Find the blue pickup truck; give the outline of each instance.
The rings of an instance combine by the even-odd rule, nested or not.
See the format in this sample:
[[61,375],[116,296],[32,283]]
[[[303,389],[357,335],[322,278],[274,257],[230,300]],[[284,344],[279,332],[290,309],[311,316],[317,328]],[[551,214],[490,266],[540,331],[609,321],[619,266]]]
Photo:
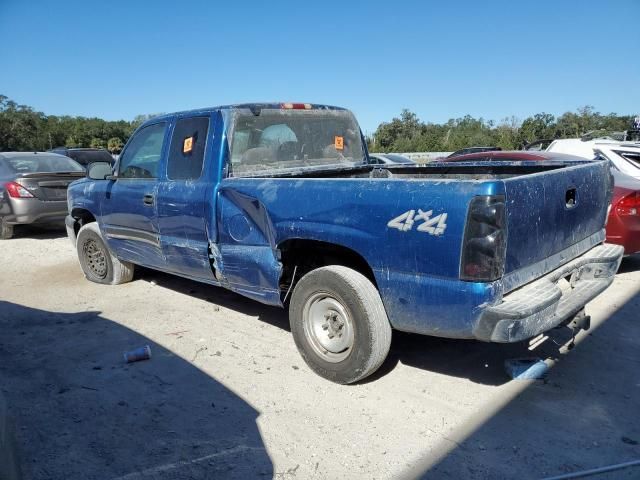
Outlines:
[[438,163],[423,165],[371,165],[360,128],[349,110],[324,105],[286,103],[232,105],[159,116],[142,124],[130,138],[113,170],[109,164],[91,164],[87,178],[74,182],[68,190],[67,229],[87,279],[108,285],[131,281],[135,264],[229,289],[260,302],[288,308],[292,333],[301,355],[316,373],[337,383],[353,383],[371,374],[382,364],[390,348],[392,329],[435,336],[496,342],[521,342],[559,325],[585,326],[584,305],[610,285],[621,261],[622,248],[604,243],[604,228],[613,184],[606,162],[586,161],[560,155],[544,162]]

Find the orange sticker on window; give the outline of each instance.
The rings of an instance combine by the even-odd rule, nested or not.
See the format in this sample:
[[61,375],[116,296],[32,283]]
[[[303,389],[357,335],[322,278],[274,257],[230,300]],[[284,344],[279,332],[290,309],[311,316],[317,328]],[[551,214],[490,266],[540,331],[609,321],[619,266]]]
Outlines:
[[189,153],[192,151],[193,147],[193,136],[184,139],[183,144],[183,152],[184,154]]
[[335,136],[334,139],[334,145],[337,150],[343,150],[344,148],[344,140],[342,136]]

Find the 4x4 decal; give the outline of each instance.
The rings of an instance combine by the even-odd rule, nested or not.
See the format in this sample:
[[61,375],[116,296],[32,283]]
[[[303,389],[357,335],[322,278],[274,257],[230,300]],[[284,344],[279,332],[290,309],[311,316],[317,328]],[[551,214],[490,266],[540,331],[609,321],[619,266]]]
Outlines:
[[422,221],[417,227],[417,231],[424,232],[437,236],[442,235],[447,227],[446,222],[448,213],[442,213],[432,218],[433,210],[423,211],[419,209],[416,211],[412,209],[394,218],[387,223],[388,228],[394,228],[400,231],[405,232],[412,230],[414,223]]

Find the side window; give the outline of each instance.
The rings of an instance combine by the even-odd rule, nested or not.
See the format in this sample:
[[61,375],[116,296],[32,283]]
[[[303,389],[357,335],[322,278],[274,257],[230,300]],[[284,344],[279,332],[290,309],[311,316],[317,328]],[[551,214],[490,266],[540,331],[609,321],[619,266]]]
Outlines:
[[192,117],[178,120],[175,127],[172,137],[168,160],[167,173],[167,177],[172,180],[191,180],[200,178],[202,171],[209,124],[209,117]]
[[167,123],[158,123],[146,127],[139,131],[133,138],[120,158],[119,171],[118,176],[124,178],[157,178],[158,174],[158,167],[160,160]]

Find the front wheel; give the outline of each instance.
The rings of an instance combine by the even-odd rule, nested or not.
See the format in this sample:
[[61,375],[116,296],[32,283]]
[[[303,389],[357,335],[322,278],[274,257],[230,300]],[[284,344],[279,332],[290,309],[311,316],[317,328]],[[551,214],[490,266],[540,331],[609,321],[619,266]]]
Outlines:
[[356,382],[372,374],[382,365],[389,351],[391,340],[391,328],[378,291],[370,280],[355,270],[342,266],[333,265],[313,270],[300,279],[293,291],[289,311],[291,328],[296,345],[305,362],[319,375],[336,383],[347,384]]
[[77,236],[76,245],[79,260],[81,268],[86,278],[95,283],[115,285],[125,283],[132,280],[134,271],[134,267],[131,263],[122,261],[110,252],[103,238],[98,225],[95,221],[85,225],[80,229]]

